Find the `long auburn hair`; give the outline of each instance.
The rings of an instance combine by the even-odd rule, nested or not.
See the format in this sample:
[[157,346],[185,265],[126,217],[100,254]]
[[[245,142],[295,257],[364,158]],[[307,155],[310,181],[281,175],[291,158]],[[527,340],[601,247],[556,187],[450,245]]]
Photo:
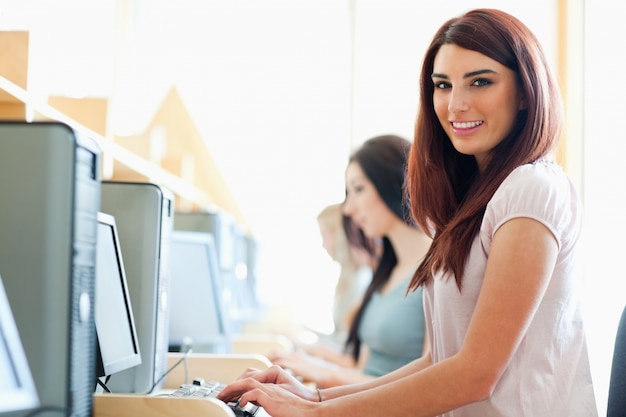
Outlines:
[[[348,163],[357,162],[369,180],[373,184],[381,198],[394,214],[408,224],[414,225],[411,217],[409,205],[405,199],[406,194],[405,185],[407,160],[411,144],[407,139],[394,135],[385,135],[372,138],[364,142],[359,149],[352,154]],[[388,280],[394,267],[397,263],[397,258],[393,246],[387,237],[383,237],[379,243],[380,248],[373,247],[372,239],[366,237],[361,230],[352,223],[350,218],[346,218],[344,223],[348,240],[353,244],[364,248],[371,253],[377,253],[377,250],[382,249],[375,268],[372,279],[365,293],[362,301],[351,324],[345,346],[345,350],[351,354],[356,361],[359,357],[361,344],[358,332],[364,312],[374,293],[382,287]]]
[[[515,17],[496,9],[474,9],[459,17],[448,20],[437,32],[425,54],[420,79],[420,102],[415,129],[415,137],[408,163],[407,186],[413,216],[417,224],[434,239],[423,261],[417,269],[408,289],[413,290],[431,280],[434,271],[452,272],[460,291],[466,262],[473,241],[479,231],[487,204],[504,179],[518,166],[533,162],[547,155],[556,144],[561,130],[563,109],[558,85],[550,70],[541,46],[531,31]],[[435,57],[443,44],[454,44],[465,49],[476,51],[506,66],[517,74],[519,87],[527,107],[519,112],[512,131],[493,149],[487,166],[480,175],[474,156],[457,152],[436,117],[433,102],[434,83],[431,78]]]

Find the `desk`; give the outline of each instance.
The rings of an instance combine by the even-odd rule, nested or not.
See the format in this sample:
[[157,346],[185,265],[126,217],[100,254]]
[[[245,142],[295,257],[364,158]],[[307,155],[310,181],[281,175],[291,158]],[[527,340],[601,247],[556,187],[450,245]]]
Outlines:
[[232,352],[239,354],[258,354],[266,356],[276,351],[285,351],[289,352],[294,350],[294,345],[285,335],[261,334],[242,334],[234,337],[232,341]]
[[124,394],[94,394],[93,401],[93,417],[199,417],[235,417],[233,411],[222,402],[214,399],[179,398],[173,397],[140,395]]
[[[93,417],[141,417],[145,416],[154,417],[236,417],[231,409],[219,400],[211,399],[181,398],[153,395],[97,393],[93,399]],[[234,381],[248,368],[267,369],[271,364],[267,358],[261,355],[245,354],[214,354],[192,353],[187,356],[188,379],[192,380],[196,377],[228,383]],[[164,383],[164,390],[170,390],[175,389],[185,382],[185,366],[181,363],[168,374]],[[182,353],[168,353],[167,364],[169,369],[185,355]]]
[[[185,369],[182,363],[177,366],[168,374],[163,386],[164,389],[176,389],[184,383],[190,383],[195,377],[201,377],[207,380],[216,380],[222,383],[229,383],[237,379],[247,368],[254,368],[262,370],[269,368],[272,364],[265,356],[254,354],[221,354],[199,353],[192,353],[187,356],[188,380],[185,382]],[[184,353],[168,353],[167,364],[167,369],[169,369],[184,356]]]

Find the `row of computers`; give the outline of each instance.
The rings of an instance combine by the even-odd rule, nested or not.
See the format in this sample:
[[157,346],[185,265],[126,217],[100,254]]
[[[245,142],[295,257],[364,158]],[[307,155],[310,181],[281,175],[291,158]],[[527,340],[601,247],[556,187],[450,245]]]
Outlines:
[[229,350],[229,336],[237,331],[239,324],[256,309],[254,270],[255,242],[239,230],[234,221],[225,212],[179,213],[174,211],[174,196],[164,188],[151,183],[102,181],[100,177],[100,150],[96,142],[60,122],[0,122],[0,279],[2,283],[0,343],[0,416],[91,416],[94,391],[149,394],[160,388],[166,374],[168,350],[222,352]]

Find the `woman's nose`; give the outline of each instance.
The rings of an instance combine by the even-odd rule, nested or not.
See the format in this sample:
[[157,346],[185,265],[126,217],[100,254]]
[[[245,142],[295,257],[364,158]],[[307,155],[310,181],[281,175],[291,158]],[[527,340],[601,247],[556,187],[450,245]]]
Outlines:
[[458,113],[466,111],[468,108],[468,102],[466,94],[463,90],[453,90],[449,96],[448,111],[451,113]]
[[342,205],[342,213],[347,216],[350,216],[353,210],[353,205],[350,198],[346,197],[346,198],[343,204]]

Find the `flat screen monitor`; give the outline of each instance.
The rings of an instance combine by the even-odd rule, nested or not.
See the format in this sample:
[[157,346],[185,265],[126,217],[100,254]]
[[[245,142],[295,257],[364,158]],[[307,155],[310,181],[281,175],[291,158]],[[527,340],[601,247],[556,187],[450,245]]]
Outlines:
[[251,262],[255,254],[249,252],[255,249],[250,243],[252,238],[246,234],[246,231],[241,227],[236,227],[234,238],[235,248],[234,252],[235,258],[235,264],[234,275],[232,281],[232,287],[234,302],[240,315],[240,319],[244,321],[254,321],[259,315],[259,306],[257,298],[255,277],[253,276],[255,266]]
[[220,272],[214,238],[211,233],[173,230],[170,248],[170,310],[169,347],[170,351],[183,351],[190,347],[195,352],[224,352],[230,350],[228,339],[228,326],[221,301]]
[[95,318],[98,350],[96,371],[98,377],[108,376],[140,364],[141,358],[124,265],[115,218],[111,215],[100,212],[97,217],[98,223],[97,235],[96,270]]
[[102,201],[100,211],[115,217],[124,263],[141,356],[141,364],[111,375],[106,384],[107,388],[113,393],[150,393],[162,386],[167,370],[169,302],[169,252],[170,234],[173,224],[174,195],[166,189],[156,184],[140,182],[102,181],[101,190]]
[[235,267],[235,232],[236,224],[232,215],[222,210],[211,211],[191,212],[177,211],[174,218],[174,229],[191,231],[212,233],[214,237],[218,258],[219,265],[221,270],[231,272]]
[[239,298],[241,294],[237,288],[239,284],[236,277],[236,262],[235,258],[237,225],[233,216],[229,213],[220,209],[206,211],[197,211],[191,212],[177,211],[174,217],[174,229],[198,232],[211,233],[214,237],[220,271],[220,276],[224,309],[227,313],[232,331],[237,332],[242,331],[244,317]]
[[39,401],[36,390],[21,341],[4,288],[0,278],[0,415],[7,413],[35,408],[39,405]]

